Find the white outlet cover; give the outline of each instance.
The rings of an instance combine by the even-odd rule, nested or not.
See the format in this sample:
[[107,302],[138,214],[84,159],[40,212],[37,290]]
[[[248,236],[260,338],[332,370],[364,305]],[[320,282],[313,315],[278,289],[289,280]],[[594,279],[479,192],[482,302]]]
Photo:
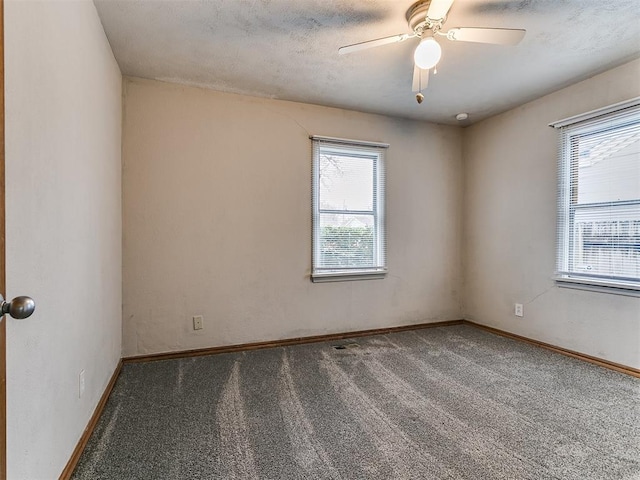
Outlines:
[[523,317],[523,304],[517,304],[516,302],[515,307],[515,312],[514,310],[515,315],[519,317]]

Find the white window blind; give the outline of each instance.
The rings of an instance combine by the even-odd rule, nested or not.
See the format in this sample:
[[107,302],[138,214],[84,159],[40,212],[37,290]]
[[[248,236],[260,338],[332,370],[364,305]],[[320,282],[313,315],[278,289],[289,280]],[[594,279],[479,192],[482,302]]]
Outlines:
[[312,140],[313,148],[313,260],[312,281],[330,281],[380,277],[386,273],[386,250],[384,197],[385,181],[384,154],[388,145],[313,136]]
[[569,119],[551,125],[559,129],[559,182],[557,258],[557,280],[640,291],[640,99],[635,99],[619,106],[579,117],[573,121]]

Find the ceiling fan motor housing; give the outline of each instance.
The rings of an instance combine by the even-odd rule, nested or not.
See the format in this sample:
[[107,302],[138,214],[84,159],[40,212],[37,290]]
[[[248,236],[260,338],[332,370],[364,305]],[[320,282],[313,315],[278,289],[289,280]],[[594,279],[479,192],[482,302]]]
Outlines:
[[418,2],[411,6],[407,12],[406,17],[409,28],[420,36],[421,36],[423,31],[435,28],[439,29],[445,21],[446,17],[442,19],[431,19],[427,18],[427,13],[431,4],[431,0],[424,0]]

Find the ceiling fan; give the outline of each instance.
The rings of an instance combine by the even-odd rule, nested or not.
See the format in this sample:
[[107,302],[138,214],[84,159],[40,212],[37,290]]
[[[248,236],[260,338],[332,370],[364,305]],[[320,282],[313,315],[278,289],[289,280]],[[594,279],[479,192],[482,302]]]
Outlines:
[[455,0],[421,0],[410,7],[406,15],[408,25],[412,32],[372,40],[341,47],[338,51],[340,55],[388,44],[401,42],[414,38],[419,38],[420,42],[414,53],[413,92],[419,92],[416,96],[418,103],[422,103],[424,97],[421,92],[427,87],[430,69],[435,67],[441,58],[441,47],[436,40],[436,36],[442,36],[451,41],[457,41],[507,45],[515,45],[519,43],[527,31],[523,29],[485,28],[468,27],[460,28],[453,28],[443,33],[442,28],[447,19],[447,15],[452,5]]

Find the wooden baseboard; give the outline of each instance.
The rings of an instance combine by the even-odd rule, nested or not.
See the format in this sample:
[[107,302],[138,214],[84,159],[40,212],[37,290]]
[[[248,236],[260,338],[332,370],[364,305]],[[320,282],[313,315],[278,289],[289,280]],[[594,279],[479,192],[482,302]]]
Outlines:
[[123,363],[133,363],[201,356],[224,353],[228,353],[261,349],[320,342],[341,340],[350,338],[386,334],[419,329],[458,325],[464,323],[464,320],[452,320],[429,323],[425,323],[349,332],[343,333],[291,338],[279,340],[206,348],[128,357],[123,358]]
[[58,480],[69,480],[98,422],[109,397],[111,393],[122,368],[123,363],[122,358],[118,363],[111,378],[96,407],[93,414],[88,423],[69,460]]
[[498,329],[470,321],[464,320],[462,323],[476,327],[501,336],[524,342],[549,350],[606,368],[635,377],[640,378],[640,370],[635,368],[613,362],[603,359],[542,342],[526,337],[511,333]]

